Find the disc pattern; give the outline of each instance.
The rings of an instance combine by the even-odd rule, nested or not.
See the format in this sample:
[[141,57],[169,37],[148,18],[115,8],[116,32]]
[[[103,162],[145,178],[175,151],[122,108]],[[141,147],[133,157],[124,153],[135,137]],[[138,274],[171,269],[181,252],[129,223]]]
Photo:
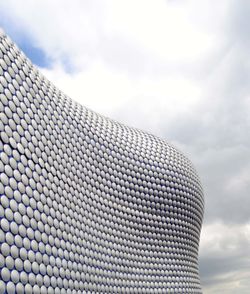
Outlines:
[[40,73],[9,38],[3,32],[0,36],[0,220],[0,293],[158,293],[201,293],[201,289],[198,268],[198,250],[204,203],[201,185],[197,175],[189,160],[168,143],[152,135],[123,125],[100,115],[78,104],[62,93]]

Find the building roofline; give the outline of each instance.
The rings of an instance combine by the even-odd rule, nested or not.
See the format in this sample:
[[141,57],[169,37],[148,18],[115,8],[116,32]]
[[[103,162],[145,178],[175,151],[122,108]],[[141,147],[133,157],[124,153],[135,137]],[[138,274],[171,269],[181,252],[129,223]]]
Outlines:
[[4,31],[0,26],[0,36],[3,36],[4,35]]

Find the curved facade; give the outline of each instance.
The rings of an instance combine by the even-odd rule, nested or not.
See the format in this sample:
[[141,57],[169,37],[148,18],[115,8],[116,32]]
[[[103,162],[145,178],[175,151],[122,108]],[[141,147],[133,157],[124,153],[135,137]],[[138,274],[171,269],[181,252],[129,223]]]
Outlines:
[[0,36],[0,173],[0,293],[184,293],[201,293],[201,289],[198,268],[198,250],[204,203],[200,181],[189,160],[168,143],[150,134],[128,127],[97,114],[73,101],[59,90],[41,74],[3,32]]

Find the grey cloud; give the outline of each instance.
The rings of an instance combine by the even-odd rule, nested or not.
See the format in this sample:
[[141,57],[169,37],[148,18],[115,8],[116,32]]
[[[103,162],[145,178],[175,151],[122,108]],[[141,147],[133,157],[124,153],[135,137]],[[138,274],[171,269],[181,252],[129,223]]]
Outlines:
[[232,3],[230,11],[231,20],[228,24],[228,33],[232,39],[233,40],[237,43],[239,43],[244,46],[249,46],[250,44],[249,33],[250,35],[249,19],[250,9],[250,5],[249,1],[245,0],[241,0],[239,1],[232,1]]
[[[201,252],[200,259],[200,269],[203,286],[205,290],[205,293],[249,293],[250,283],[250,258],[248,250],[249,248],[249,241],[243,233],[236,233],[237,235],[236,239],[224,238],[216,243],[216,250],[209,250]],[[240,231],[242,227],[238,226],[238,231]]]

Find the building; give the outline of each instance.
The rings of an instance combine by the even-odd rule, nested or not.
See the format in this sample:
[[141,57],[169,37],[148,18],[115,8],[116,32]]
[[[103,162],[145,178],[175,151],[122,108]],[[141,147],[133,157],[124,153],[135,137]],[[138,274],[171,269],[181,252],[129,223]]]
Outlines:
[[198,265],[198,250],[204,203],[200,181],[190,161],[171,145],[152,135],[108,119],[78,104],[65,95],[44,77],[5,34],[1,32],[0,39],[0,185],[0,293],[182,293],[201,293]]

